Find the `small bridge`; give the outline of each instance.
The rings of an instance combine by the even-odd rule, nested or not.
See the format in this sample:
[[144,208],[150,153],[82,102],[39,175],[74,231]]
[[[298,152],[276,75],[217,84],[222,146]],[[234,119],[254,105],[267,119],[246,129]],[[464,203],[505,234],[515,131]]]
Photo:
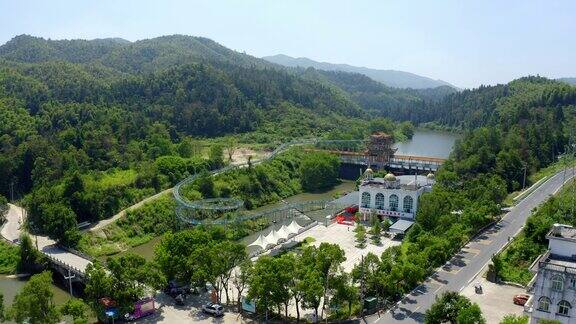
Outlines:
[[434,157],[429,157],[406,155],[401,155],[395,154],[386,161],[385,162],[374,159],[371,156],[364,152],[343,151],[331,150],[322,150],[330,152],[339,156],[342,163],[364,166],[374,168],[383,168],[401,170],[407,171],[412,170],[430,171],[434,172],[438,170],[441,165],[446,161],[446,159]]

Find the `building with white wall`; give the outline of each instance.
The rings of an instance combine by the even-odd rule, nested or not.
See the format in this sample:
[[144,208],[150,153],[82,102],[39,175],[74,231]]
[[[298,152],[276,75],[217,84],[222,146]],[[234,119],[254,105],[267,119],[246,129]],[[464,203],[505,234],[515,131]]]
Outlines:
[[428,176],[414,175],[396,176],[389,172],[384,178],[374,178],[373,173],[371,169],[367,169],[363,179],[359,187],[359,210],[365,220],[372,214],[403,219],[414,220],[418,206],[418,199],[421,194],[431,190],[434,180],[433,174],[429,174]]
[[534,263],[530,269],[537,274],[528,288],[533,294],[525,305],[525,312],[530,318],[530,323],[537,323],[541,320],[556,320],[565,324],[571,323],[576,323],[576,311],[572,308],[576,302],[576,229],[569,225],[555,224],[546,237],[549,241],[549,248],[547,252],[539,257]]

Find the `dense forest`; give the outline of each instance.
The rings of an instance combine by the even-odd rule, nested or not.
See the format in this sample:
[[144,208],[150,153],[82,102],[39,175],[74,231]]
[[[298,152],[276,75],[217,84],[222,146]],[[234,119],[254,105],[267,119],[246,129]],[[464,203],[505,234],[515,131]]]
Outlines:
[[[454,93],[450,88],[419,90],[389,88],[360,74],[283,68],[245,54],[237,53],[205,38],[174,35],[130,43],[119,39],[55,41],[22,35],[0,47],[0,177],[8,180],[0,182],[0,195],[9,196],[13,191],[18,198],[26,195],[30,224],[34,228],[57,237],[67,236],[62,230],[82,221],[93,221],[108,217],[131,204],[172,185],[189,174],[215,168],[222,164],[221,158],[201,147],[198,140],[233,134],[243,142],[275,144],[294,137],[325,136],[332,138],[361,138],[371,130],[385,130],[395,133],[411,133],[410,124],[395,125],[388,121],[372,118],[380,116],[416,124],[432,122],[443,126],[470,129],[489,127],[467,137],[454,152],[454,163],[449,162],[446,169],[454,169],[458,174],[471,175],[495,169],[505,181],[508,191],[519,187],[518,165],[526,163],[531,171],[549,163],[563,150],[566,140],[563,122],[571,112],[566,109],[576,98],[574,88],[566,84],[537,77],[521,79],[507,84]],[[490,147],[479,150],[481,143],[491,143]]]
[[247,143],[265,143],[271,147],[294,137],[319,136],[336,129],[343,129],[355,136],[365,136],[367,132],[360,129],[368,116],[365,109],[353,100],[345,90],[328,82],[303,76],[253,57],[232,51],[208,39],[175,35],[131,43],[120,39],[55,41],[21,35],[0,47],[0,177],[7,180],[0,183],[0,195],[24,198],[28,208],[30,227],[58,238],[73,235],[64,229],[74,227],[76,223],[109,217],[125,207],[172,185],[191,173],[221,166],[221,157],[210,155],[199,141],[231,134]]

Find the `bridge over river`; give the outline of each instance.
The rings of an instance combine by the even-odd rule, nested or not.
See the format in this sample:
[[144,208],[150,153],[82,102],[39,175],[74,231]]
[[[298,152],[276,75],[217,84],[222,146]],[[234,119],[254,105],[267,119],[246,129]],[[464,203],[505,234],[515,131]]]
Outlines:
[[[73,282],[85,282],[85,275],[86,269],[91,262],[91,258],[78,252],[69,250],[59,245],[53,240],[47,237],[31,235],[31,239],[39,251],[46,256],[55,270],[62,274],[69,284]],[[21,227],[24,217],[24,209],[13,204],[9,204],[9,209],[6,217],[6,221],[0,231],[2,238],[12,244],[17,244],[21,233]]]

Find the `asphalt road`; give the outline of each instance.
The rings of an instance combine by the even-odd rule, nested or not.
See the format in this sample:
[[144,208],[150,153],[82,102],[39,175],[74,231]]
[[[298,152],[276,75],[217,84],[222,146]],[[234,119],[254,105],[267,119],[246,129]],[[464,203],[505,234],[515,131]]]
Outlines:
[[11,204],[8,204],[9,208],[6,217],[6,221],[0,230],[0,235],[2,235],[5,239],[9,241],[14,242],[19,239],[20,233],[20,228],[22,224],[22,216],[23,218],[22,210]]
[[[69,252],[57,246],[55,241],[47,237],[35,235],[31,235],[31,240],[37,240],[36,245],[40,251],[46,255],[78,270],[85,272],[86,268],[91,262],[91,261]],[[0,234],[7,240],[13,242],[20,237],[23,209],[13,204],[9,204],[9,210],[7,214],[6,221],[0,230]]]
[[444,266],[438,270],[422,284],[405,297],[393,308],[380,316],[374,315],[365,318],[368,323],[419,323],[424,322],[424,315],[426,311],[435,301],[435,296],[447,291],[460,291],[472,280],[490,260],[493,254],[497,253],[507,242],[509,238],[515,236],[525,223],[532,210],[558,191],[566,181],[573,176],[574,170],[570,170],[564,174],[563,170],[547,180],[514,207],[503,217],[501,221],[488,229],[468,244]]

